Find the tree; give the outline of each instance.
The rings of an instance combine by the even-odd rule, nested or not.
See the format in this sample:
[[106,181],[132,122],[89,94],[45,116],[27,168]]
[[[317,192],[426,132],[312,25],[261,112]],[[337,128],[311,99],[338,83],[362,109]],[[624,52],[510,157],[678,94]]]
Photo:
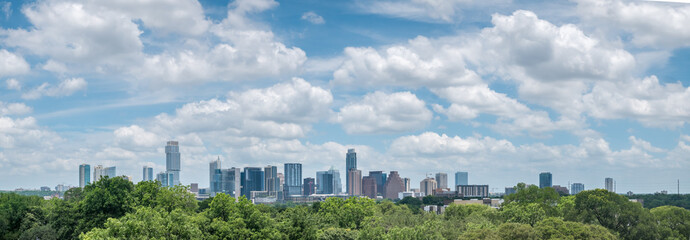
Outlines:
[[228,236],[238,239],[276,239],[284,237],[274,226],[274,220],[270,218],[267,214],[261,212],[248,200],[243,196],[239,198],[237,202],[231,197],[225,194],[221,193],[216,195],[211,203],[209,208],[202,213],[207,218],[201,223],[204,234],[210,239],[223,239]]
[[188,187],[180,185],[177,185],[172,187],[167,187],[161,188],[157,195],[156,200],[156,205],[164,209],[169,212],[175,209],[179,209],[186,212],[194,212],[198,207],[198,202],[196,199],[195,195],[188,191]]
[[162,208],[154,209],[147,207],[138,207],[135,212],[126,214],[124,217],[117,219],[111,218],[104,224],[104,228],[96,228],[80,236],[81,239],[108,239],[112,238],[119,239],[202,239],[202,233],[198,226],[199,226],[198,220],[193,217],[181,209],[175,209],[169,213]]
[[319,214],[323,219],[329,223],[335,224],[341,228],[358,229],[362,226],[362,223],[366,217],[373,216],[375,202],[371,199],[359,197],[351,197],[346,200],[339,198],[328,198],[320,204]]
[[81,217],[78,222],[77,230],[76,234],[87,232],[96,227],[102,227],[108,218],[118,218],[124,216],[125,214],[133,211],[135,205],[135,201],[131,194],[134,190],[134,185],[129,181],[121,177],[117,177],[111,178],[105,177],[97,181],[84,187],[83,194],[84,198],[79,203],[77,208]]
[[404,205],[405,205],[412,210],[413,213],[420,213],[421,211],[423,202],[419,199],[414,197],[408,196],[397,202],[397,204]]
[[528,224],[533,226],[535,224],[539,221],[546,217],[546,212],[544,209],[542,204],[536,203],[532,203],[522,204],[515,202],[511,202],[507,204],[504,203],[501,210],[501,214],[507,222]]
[[485,211],[491,207],[481,204],[452,204],[445,208],[444,215],[443,215],[446,220],[462,220],[471,214],[475,212]]
[[660,228],[665,229],[662,233],[664,239],[673,238],[686,239],[690,239],[690,210],[684,209],[679,207],[671,206],[662,206],[654,208],[650,211],[653,216],[660,226]]
[[43,198],[36,196],[24,196],[13,193],[0,193],[0,238],[7,239],[17,239],[21,233],[20,228],[23,220],[27,215],[27,213],[39,210],[43,203]]
[[630,202],[626,197],[601,189],[580,192],[576,195],[575,204],[575,208],[585,223],[593,222],[619,233],[622,238],[627,239],[656,239],[660,238],[660,234],[651,214],[648,210],[642,208],[641,204]]
[[353,240],[357,239],[358,233],[356,230],[345,229],[341,228],[327,228],[327,229],[320,231],[318,237],[319,240]]
[[618,238],[606,229],[600,226],[580,223],[576,222],[564,221],[560,218],[550,217],[552,218],[547,218],[537,223],[534,228],[538,234],[540,239],[592,239],[611,240]]
[[540,188],[536,186],[532,185],[528,187],[524,183],[520,183],[515,187],[516,193],[506,196],[504,204],[516,203],[520,205],[532,204],[533,203],[539,204],[540,208],[542,208],[547,216],[554,216],[558,215],[556,208],[559,198],[559,194],[552,188],[548,187],[544,188]]
[[278,229],[290,239],[316,239],[317,235],[317,222],[314,216],[306,206],[297,206],[284,210],[278,217]]
[[501,239],[520,240],[534,240],[538,239],[538,235],[536,231],[531,226],[527,224],[513,223],[504,223],[499,226],[497,231],[498,235]]
[[158,195],[161,189],[161,185],[159,181],[142,181],[136,184],[135,188],[132,194],[137,206],[148,207],[153,208],[157,206]]

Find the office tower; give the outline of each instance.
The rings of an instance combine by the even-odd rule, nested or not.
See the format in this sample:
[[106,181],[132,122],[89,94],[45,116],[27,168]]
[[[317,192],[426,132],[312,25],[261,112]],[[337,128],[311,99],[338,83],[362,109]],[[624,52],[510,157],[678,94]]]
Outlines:
[[242,195],[246,196],[249,199],[251,199],[251,191],[264,191],[264,173],[261,168],[257,167],[245,167],[243,172],[241,174],[241,183]]
[[456,190],[458,194],[463,194],[463,197],[488,197],[489,195],[489,186],[487,185],[460,185],[456,187]]
[[409,192],[411,188],[411,182],[410,178],[403,178],[403,180],[405,192]]
[[348,172],[347,177],[348,181],[347,185],[348,187],[347,191],[348,195],[354,196],[358,196],[361,195],[362,189],[361,190],[362,185],[361,178],[361,170],[354,169],[350,169]]
[[314,194],[316,185],[315,184],[315,179],[313,178],[304,178],[303,185],[303,194],[304,196],[308,196]]
[[565,187],[558,185],[553,185],[552,188],[560,195],[568,195],[569,193],[569,191],[567,187]]
[[456,188],[458,185],[468,185],[468,172],[456,172],[455,175],[455,184]]
[[447,179],[447,174],[445,173],[436,173],[435,178],[436,181],[439,189],[444,189],[448,188]]
[[177,141],[168,141],[165,148],[166,158],[166,170],[169,176],[172,176],[172,180],[168,180],[173,184],[169,186],[174,186],[180,184],[179,178],[180,170],[181,170],[180,165],[180,158],[179,145]]
[[104,174],[105,175],[109,177],[109,178],[113,178],[117,176],[116,171],[116,167],[114,166],[110,167],[108,167],[103,170]]
[[142,181],[153,181],[153,167],[143,166],[143,176]]
[[198,193],[199,192],[198,183],[191,183],[190,186],[190,192],[194,193]]
[[374,199],[376,199],[377,191],[377,186],[375,177],[371,176],[366,176],[362,178],[362,195]]
[[571,186],[571,195],[575,195],[582,191],[584,191],[584,184],[580,183],[573,183]]
[[268,194],[272,196],[276,195],[279,190],[279,181],[280,181],[277,174],[277,168],[278,167],[269,165],[269,166],[264,167],[264,182],[265,190]]
[[384,185],[386,181],[387,175],[381,171],[370,171],[369,174],[369,176],[371,176],[375,178],[377,182],[377,194],[384,196],[383,195],[383,191],[384,193],[385,189]]
[[434,193],[434,191],[437,187],[437,182],[432,178],[428,177],[426,178],[420,182],[420,191],[426,196],[433,195]]
[[506,187],[505,189],[505,193],[503,194],[508,195],[516,193],[515,187]]
[[234,168],[227,169],[218,169],[219,175],[219,180],[215,187],[216,187],[217,192],[213,194],[214,196],[218,193],[222,193],[226,194],[235,198],[239,198],[242,193],[241,191],[242,187],[241,185],[242,181],[241,176],[242,178],[241,168]]
[[285,181],[284,174],[282,173],[277,173],[278,183],[278,192],[283,192],[283,186]]
[[93,176],[93,182],[95,182],[101,179],[101,177],[105,175],[104,173],[104,169],[102,165],[96,165],[98,166],[94,167]]
[[284,196],[302,195],[302,163],[285,163],[284,166],[285,181],[284,192]]
[[357,169],[357,162],[355,149],[348,149],[346,156],[346,167],[345,171],[346,175],[346,190],[348,190],[349,192],[350,187],[349,183],[350,183],[349,175],[349,171],[353,169]]
[[331,172],[327,171],[318,171],[317,174],[317,193],[320,194],[333,194],[335,189],[333,175]]
[[217,192],[221,192],[222,177],[221,166],[221,161],[219,157],[217,159],[210,162],[209,165],[209,195],[211,196],[215,196]]
[[340,172],[332,167],[331,168],[328,172],[332,175],[333,189],[333,194],[339,194],[343,192],[342,188],[341,179],[339,173]]
[[405,190],[405,188],[404,184],[403,179],[399,176],[397,171],[391,171],[384,186],[385,188],[384,194],[385,193],[384,197],[390,199],[397,199],[398,197],[398,193],[406,191]]
[[614,186],[614,182],[613,178],[605,178],[605,189],[610,192],[615,192]]
[[82,188],[89,184],[90,182],[90,165],[86,164],[81,164],[79,167],[79,186]]
[[171,174],[167,172],[161,172],[157,174],[156,180],[158,180],[161,184],[162,187],[169,187],[173,186],[172,183],[172,174]]
[[542,188],[548,187],[552,187],[552,174],[549,172],[543,172],[539,174],[539,187]]

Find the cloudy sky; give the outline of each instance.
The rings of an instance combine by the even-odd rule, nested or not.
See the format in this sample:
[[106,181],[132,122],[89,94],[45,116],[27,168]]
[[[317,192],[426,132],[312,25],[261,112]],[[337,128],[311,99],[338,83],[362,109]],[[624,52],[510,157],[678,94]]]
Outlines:
[[416,184],[428,174],[447,171],[451,183],[455,171],[468,171],[470,184],[488,184],[495,193],[518,182],[537,183],[540,171],[552,171],[554,184],[584,183],[587,189],[603,188],[605,176],[615,178],[618,192],[652,192],[664,190],[675,191],[678,178],[681,192],[690,191],[690,4],[674,1],[574,0],[570,1],[498,0],[355,0],[351,1],[195,0],[42,0],[0,2],[0,189],[31,188],[61,184],[78,185],[78,164],[117,166],[118,173],[140,181],[142,165],[152,165],[156,173],[165,169],[164,145],[167,140],[179,140],[182,157],[181,182],[208,186],[208,162],[220,156],[223,168],[274,165],[297,161],[303,164],[304,177],[315,177],[315,172],[333,167],[344,171],[346,149],[355,147],[362,172],[396,170]]

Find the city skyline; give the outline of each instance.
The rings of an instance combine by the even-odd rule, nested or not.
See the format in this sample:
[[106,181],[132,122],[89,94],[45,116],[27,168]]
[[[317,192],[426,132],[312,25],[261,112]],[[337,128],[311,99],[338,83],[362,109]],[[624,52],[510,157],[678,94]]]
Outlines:
[[[337,169],[341,191],[347,191],[348,165],[343,157],[349,149],[356,149],[356,168],[364,175],[371,171],[396,172],[414,185],[436,173],[447,173],[447,187],[452,189],[455,171],[469,172],[469,184],[488,184],[495,193],[520,181],[538,185],[538,174],[547,171],[553,173],[553,185],[566,186],[574,181],[590,188],[605,188],[604,177],[614,178],[616,192],[650,193],[665,190],[673,193],[679,180],[681,193],[690,193],[690,103],[690,35],[685,23],[690,22],[690,4],[658,1],[595,0],[481,1],[344,0],[336,3],[323,1],[223,0],[138,1],[122,2],[71,0],[7,0],[0,3],[0,173],[0,189],[33,188],[58,184],[79,186],[78,165],[115,167],[118,175],[131,176],[136,183],[143,178],[142,166],[148,166],[163,179],[209,187],[209,161],[220,159],[224,166],[240,169],[270,165],[282,169],[285,163],[302,163],[303,177],[318,179],[316,172]],[[167,144],[169,140],[179,142],[179,152]]]

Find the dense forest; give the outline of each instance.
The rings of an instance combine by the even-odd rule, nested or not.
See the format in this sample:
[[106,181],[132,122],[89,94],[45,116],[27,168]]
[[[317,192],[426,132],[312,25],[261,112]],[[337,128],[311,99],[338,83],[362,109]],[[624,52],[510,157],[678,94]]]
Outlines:
[[365,198],[353,197],[346,200],[335,198],[309,205],[255,205],[243,197],[236,199],[223,194],[199,203],[185,186],[162,187],[156,182],[141,182],[136,185],[122,178],[106,178],[82,188],[73,188],[65,193],[64,199],[45,200],[36,196],[24,196],[13,193],[0,193],[0,238],[5,239],[261,239],[690,239],[690,210],[673,206],[663,206],[647,209],[623,196],[602,190],[585,191],[573,196],[560,196],[551,188],[540,189],[534,186],[527,187],[523,184],[517,185],[517,193],[506,196],[502,208],[496,209],[481,205],[449,205],[442,214],[428,213],[421,210],[425,200],[406,198],[396,203],[386,200],[378,202]]

